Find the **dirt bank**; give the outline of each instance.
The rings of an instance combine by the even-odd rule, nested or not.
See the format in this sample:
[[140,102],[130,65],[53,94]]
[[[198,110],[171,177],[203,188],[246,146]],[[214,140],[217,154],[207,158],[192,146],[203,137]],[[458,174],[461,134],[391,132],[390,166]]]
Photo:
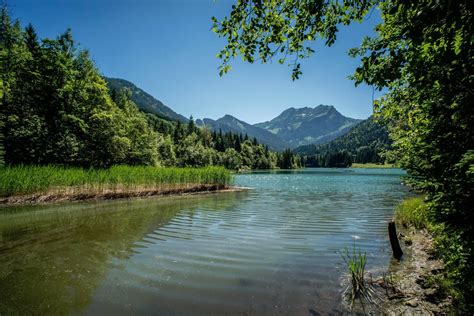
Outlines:
[[391,284],[380,283],[381,286],[385,286],[388,294],[388,296],[381,306],[383,311],[389,314],[398,315],[436,315],[448,313],[449,309],[452,304],[452,298],[446,295],[442,289],[436,283],[434,278],[444,271],[444,265],[435,255],[432,236],[425,230],[410,230],[403,231],[400,235],[400,240],[404,246],[405,255],[402,261],[398,263],[394,261],[391,267]]
[[443,315],[451,313],[452,300],[434,280],[444,271],[444,264],[434,256],[434,248],[432,236],[424,230],[407,230],[399,232],[399,238],[404,254],[400,262],[393,258],[388,271],[368,271],[366,290],[362,299],[356,299],[351,311],[350,303],[346,301],[348,310],[356,314],[381,315]]
[[22,195],[6,197],[0,197],[0,205],[18,205],[35,204],[50,203],[64,201],[102,200],[120,199],[143,198],[157,196],[184,195],[224,192],[233,192],[247,190],[247,188],[212,185],[187,185],[186,187],[172,188],[145,188],[147,187],[128,189],[122,188],[106,189],[99,191],[95,189],[79,188],[75,188],[59,190],[54,190],[50,192],[37,194]]

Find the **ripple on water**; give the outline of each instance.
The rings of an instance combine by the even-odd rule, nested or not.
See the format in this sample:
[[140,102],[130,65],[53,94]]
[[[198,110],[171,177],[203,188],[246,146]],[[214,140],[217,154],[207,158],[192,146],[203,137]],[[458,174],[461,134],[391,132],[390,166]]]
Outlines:
[[[295,172],[254,173],[236,176],[236,185],[255,188],[251,191],[184,199],[153,199],[144,201],[77,204],[81,212],[52,207],[43,211],[52,214],[48,220],[10,215],[10,224],[1,226],[0,253],[7,254],[0,258],[3,268],[0,279],[0,292],[13,296],[22,304],[34,304],[54,306],[54,311],[121,314],[136,313],[171,314],[308,314],[309,308],[324,314],[340,310],[341,287],[340,280],[345,268],[340,254],[340,250],[355,244],[368,253],[370,266],[388,263],[389,253],[380,250],[388,246],[385,236],[386,222],[392,215],[393,205],[407,193],[400,185],[400,170],[346,170],[320,169]],[[55,280],[25,279],[32,274],[21,274],[22,268],[35,266],[35,273],[41,275],[55,275],[50,266],[59,264],[72,265],[82,269],[81,278],[71,283],[70,276],[60,275]],[[33,289],[48,288],[49,292],[38,297],[42,303],[30,299],[20,302],[30,294],[24,292],[22,297],[7,285],[26,284]],[[37,255],[28,262],[12,251],[10,246],[15,243],[25,245],[23,250]],[[0,314],[15,303],[13,297],[0,305]],[[52,241],[58,244],[54,251],[46,245]],[[61,227],[55,231],[53,238],[52,227]],[[32,246],[25,241],[36,240]],[[77,245],[72,251],[67,245]],[[360,236],[356,242],[352,236]]]

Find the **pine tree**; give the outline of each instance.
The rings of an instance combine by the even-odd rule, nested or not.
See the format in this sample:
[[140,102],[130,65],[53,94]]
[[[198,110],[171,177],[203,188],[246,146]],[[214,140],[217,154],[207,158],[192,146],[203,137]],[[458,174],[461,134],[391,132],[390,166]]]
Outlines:
[[192,115],[191,115],[188,122],[187,129],[187,134],[189,135],[194,132],[195,132],[196,126],[195,128],[195,123]]

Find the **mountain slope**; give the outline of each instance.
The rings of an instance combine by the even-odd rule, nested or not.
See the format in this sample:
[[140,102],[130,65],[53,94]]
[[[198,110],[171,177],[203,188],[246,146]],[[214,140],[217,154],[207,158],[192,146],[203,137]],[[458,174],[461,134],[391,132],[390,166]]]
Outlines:
[[264,129],[254,126],[238,119],[230,115],[226,115],[218,120],[214,120],[207,118],[201,120],[197,120],[196,123],[199,126],[206,126],[213,130],[217,131],[222,130],[222,132],[231,132],[244,135],[247,134],[251,138],[255,137],[259,142],[268,146],[271,150],[275,150],[280,151],[288,147],[288,144],[280,139],[280,138],[269,132]]
[[278,116],[270,121],[255,124],[255,126],[262,128],[272,133],[289,144],[292,149],[303,145],[324,143],[332,140],[348,131],[361,120],[346,117],[339,113],[333,106],[320,105],[314,108],[306,107],[297,109],[292,107],[284,111]]
[[341,151],[347,151],[351,156],[354,162],[359,162],[363,163],[372,162],[381,162],[384,160],[380,157],[380,153],[385,150],[390,148],[391,144],[391,141],[388,135],[387,128],[375,122],[372,116],[361,122],[354,127],[347,133],[326,144],[314,145],[308,145],[299,147],[294,150],[295,153],[308,156],[315,155],[319,155],[334,154]]
[[134,103],[144,112],[151,113],[163,118],[177,121],[186,122],[189,120],[181,115],[175,112],[170,108],[155,98],[132,83],[126,80],[118,78],[112,78],[104,77],[105,81],[106,80],[110,90],[119,90],[123,88],[127,88],[132,92],[131,98]]

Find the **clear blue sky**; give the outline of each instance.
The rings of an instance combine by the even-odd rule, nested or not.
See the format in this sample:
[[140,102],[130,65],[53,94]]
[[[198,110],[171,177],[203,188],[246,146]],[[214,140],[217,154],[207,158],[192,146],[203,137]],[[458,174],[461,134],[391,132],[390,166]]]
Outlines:
[[372,88],[365,86],[356,87],[347,77],[359,63],[347,55],[347,49],[359,45],[363,36],[371,34],[379,18],[376,12],[363,23],[341,28],[336,44],[331,49],[316,44],[316,52],[311,59],[303,61],[303,75],[298,81],[292,82],[290,67],[279,65],[276,61],[272,64],[246,64],[239,61],[234,62],[232,71],[221,79],[218,75],[219,60],[214,56],[226,43],[210,31],[211,25],[210,16],[222,17],[228,13],[233,2],[226,0],[28,0],[7,0],[12,16],[21,20],[22,24],[32,23],[41,37],[55,37],[70,27],[76,40],[80,42],[82,48],[88,49],[101,72],[106,76],[123,78],[131,81],[169,106],[177,112],[186,116],[218,118],[226,114],[230,114],[250,123],[255,123],[271,119],[289,107],[315,106],[321,104],[332,104],[344,115],[356,118],[367,118],[372,112]]

